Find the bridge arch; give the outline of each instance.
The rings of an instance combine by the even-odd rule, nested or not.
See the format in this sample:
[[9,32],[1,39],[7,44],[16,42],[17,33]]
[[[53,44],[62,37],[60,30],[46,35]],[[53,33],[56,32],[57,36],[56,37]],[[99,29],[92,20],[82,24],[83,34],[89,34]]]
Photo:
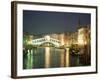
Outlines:
[[56,47],[58,45],[53,44],[55,43],[49,42],[44,42],[39,45],[40,46],[45,46]]

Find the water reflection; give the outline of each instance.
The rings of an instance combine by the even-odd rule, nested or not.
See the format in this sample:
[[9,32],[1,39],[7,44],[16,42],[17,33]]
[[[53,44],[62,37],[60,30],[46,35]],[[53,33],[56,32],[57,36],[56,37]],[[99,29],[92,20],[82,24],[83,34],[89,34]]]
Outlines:
[[76,66],[80,65],[79,60],[80,62],[79,56],[77,56],[70,54],[70,49],[68,48],[64,49],[60,49],[52,47],[43,47],[45,48],[41,47],[36,47],[38,48],[26,49],[23,51],[23,69],[27,69],[38,68],[48,68],[61,67],[65,67]]
[[49,47],[45,47],[45,67],[48,68],[49,68],[50,64],[50,48]]
[[69,64],[69,48],[66,48],[66,65],[68,68]]
[[32,68],[33,64],[33,50],[28,50],[27,59],[27,68]]

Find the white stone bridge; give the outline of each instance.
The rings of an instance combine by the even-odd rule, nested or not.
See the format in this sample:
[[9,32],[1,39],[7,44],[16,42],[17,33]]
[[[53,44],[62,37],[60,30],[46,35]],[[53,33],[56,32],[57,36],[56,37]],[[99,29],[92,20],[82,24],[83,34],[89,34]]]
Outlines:
[[52,38],[49,37],[51,36],[45,36],[44,38],[40,38],[32,40],[32,45],[37,46],[39,46],[43,44],[48,43],[52,44],[56,47],[58,47],[62,44],[61,43],[59,40]]

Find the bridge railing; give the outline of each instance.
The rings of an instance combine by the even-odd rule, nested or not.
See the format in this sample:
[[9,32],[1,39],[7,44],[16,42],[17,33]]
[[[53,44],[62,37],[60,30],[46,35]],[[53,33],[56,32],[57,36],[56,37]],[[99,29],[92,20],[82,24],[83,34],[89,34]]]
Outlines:
[[60,46],[60,44],[61,44],[59,40],[51,38],[48,40],[44,38],[38,38],[40,39],[36,39],[32,40],[32,45],[40,45],[47,42],[54,44],[56,46]]

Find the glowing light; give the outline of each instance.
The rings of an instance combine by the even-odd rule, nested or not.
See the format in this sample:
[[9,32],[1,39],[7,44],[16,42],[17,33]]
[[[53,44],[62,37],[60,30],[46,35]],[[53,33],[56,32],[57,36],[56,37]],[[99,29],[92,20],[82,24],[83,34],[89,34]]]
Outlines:
[[84,32],[83,34],[84,30],[83,28],[79,30],[78,33],[78,44],[80,45],[84,45]]
[[46,35],[48,36],[45,36],[45,39],[49,41],[50,40],[50,36]]
[[87,41],[85,41],[84,43],[86,46],[87,42]]
[[78,44],[83,45],[84,44],[83,35],[79,35],[78,40]]
[[61,55],[60,53],[61,59],[61,67],[64,67],[64,61],[65,63],[64,58],[64,53],[65,53],[62,49],[61,51]]
[[32,44],[32,40],[28,41],[27,40],[27,44]]
[[64,34],[61,34],[61,45],[62,45],[66,44],[64,42]]
[[69,48],[66,48],[66,67],[70,66],[69,65]]
[[49,47],[45,47],[45,66],[46,68],[50,67],[50,48]]

